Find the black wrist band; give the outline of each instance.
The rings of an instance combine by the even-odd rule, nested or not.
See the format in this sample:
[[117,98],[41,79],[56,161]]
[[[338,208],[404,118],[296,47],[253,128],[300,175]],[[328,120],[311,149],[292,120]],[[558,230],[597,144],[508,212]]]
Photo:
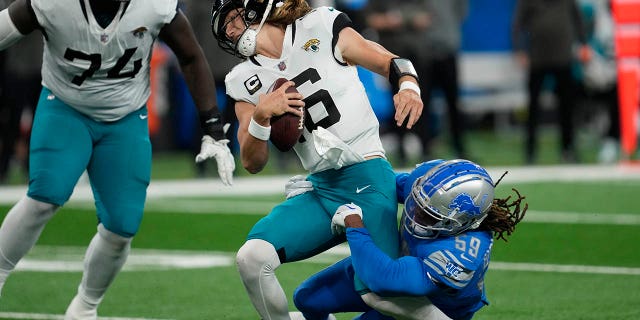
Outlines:
[[225,135],[223,129],[223,120],[216,106],[210,109],[205,111],[199,111],[199,117],[200,125],[204,135],[208,135],[217,141],[220,140],[225,139]]
[[407,59],[403,58],[392,58],[390,62],[389,79],[392,90],[394,94],[398,91],[399,87],[399,79],[403,76],[413,76],[418,82],[418,76],[416,71],[411,61]]

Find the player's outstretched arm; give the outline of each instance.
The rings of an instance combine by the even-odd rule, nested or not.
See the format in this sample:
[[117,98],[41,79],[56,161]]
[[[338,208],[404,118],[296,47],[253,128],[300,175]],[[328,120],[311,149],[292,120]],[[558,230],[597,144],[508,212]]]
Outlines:
[[11,46],[15,43],[34,30],[39,26],[32,10],[26,0],[17,0],[10,5],[7,9],[0,11],[0,50],[3,50]]
[[401,58],[390,52],[378,43],[366,39],[352,28],[348,27],[340,31],[337,44],[337,48],[340,52],[343,59],[350,64],[360,65],[365,68],[388,78],[393,89],[396,93],[393,98],[396,112],[394,118],[398,127],[405,123],[409,130],[417,121],[421,115],[423,107],[422,101],[420,97],[420,89],[417,81],[418,77],[409,60]]
[[178,59],[182,72],[195,104],[198,109],[201,127],[203,132],[201,151],[196,158],[196,162],[201,162],[214,157],[218,165],[218,172],[222,181],[226,185],[232,185],[232,175],[235,168],[235,162],[227,145],[229,141],[225,136],[223,119],[217,106],[215,83],[205,56],[196,38],[188,20],[179,9],[174,19],[161,30],[160,37],[172,50]]
[[379,249],[372,239],[363,222],[361,208],[352,203],[340,206],[336,211],[331,222],[332,232],[336,233],[342,228],[346,228],[347,234],[347,239],[351,252],[352,264],[357,275],[365,284],[372,291],[382,295],[410,295],[415,296],[426,295],[437,288],[427,277],[422,268],[422,263],[417,257],[405,256],[394,260]]

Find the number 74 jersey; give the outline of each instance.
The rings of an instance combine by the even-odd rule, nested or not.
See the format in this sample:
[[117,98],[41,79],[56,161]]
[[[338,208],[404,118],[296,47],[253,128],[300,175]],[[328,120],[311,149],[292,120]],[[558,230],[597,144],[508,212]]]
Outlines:
[[316,172],[331,168],[332,166],[317,153],[311,133],[319,127],[324,128],[349,146],[353,152],[361,156],[384,156],[384,152],[379,136],[379,123],[373,111],[363,86],[359,79],[356,67],[345,64],[336,47],[339,32],[350,25],[351,21],[345,14],[330,7],[319,7],[286,27],[281,57],[274,59],[261,55],[253,56],[235,67],[225,78],[227,94],[235,100],[247,102],[256,105],[260,94],[264,94],[275,80],[281,77],[294,81],[297,89],[304,97],[305,107],[305,121],[303,135],[294,148],[305,169]]
[[88,0],[31,0],[31,5],[43,32],[45,46],[43,56],[42,83],[59,98],[80,112],[98,121],[115,121],[140,108],[145,104],[150,94],[149,63],[154,42],[163,26],[171,22],[177,11],[177,0],[139,0],[128,2],[123,2],[110,24],[103,28],[97,22]]

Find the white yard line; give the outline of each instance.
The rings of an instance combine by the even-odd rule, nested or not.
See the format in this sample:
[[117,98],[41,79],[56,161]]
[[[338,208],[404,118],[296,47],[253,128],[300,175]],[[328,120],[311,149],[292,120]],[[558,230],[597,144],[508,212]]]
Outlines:
[[[195,269],[234,266],[234,252],[216,252],[165,250],[133,249],[122,271],[141,271],[179,269]],[[84,269],[82,261],[85,248],[60,246],[37,246],[26,258],[21,260],[17,266],[15,271],[52,272],[80,272]],[[490,270],[542,272],[571,273],[603,274],[612,275],[640,275],[640,268],[609,266],[567,265],[531,263],[520,263],[491,261]],[[342,244],[303,262],[307,263],[330,264],[350,255],[350,251],[348,245]]]
[[565,273],[579,273],[596,274],[619,275],[640,275],[640,268],[617,267],[611,266],[599,266],[577,265],[538,264],[536,263],[518,263],[496,262],[491,261],[490,264],[490,270],[521,271],[546,272]]
[[[33,313],[6,312],[0,312],[0,318],[15,319],[43,320],[64,320],[64,315],[49,314]],[[121,317],[98,317],[99,320],[170,320],[168,319],[139,318]]]
[[544,211],[538,211],[532,210],[527,212],[523,222],[528,223],[579,224],[621,225],[640,225],[640,214],[620,213],[613,214],[609,213],[586,213],[566,212]]
[[[153,180],[148,189],[148,199],[187,196],[221,196],[244,195],[260,195],[279,194],[283,192],[285,184],[289,176],[275,176],[257,175],[249,177],[235,177],[233,187],[225,186],[217,179],[163,180]],[[504,178],[504,184],[549,181],[587,181],[610,180],[631,180],[640,181],[640,164],[617,164],[615,165],[568,165],[546,166],[510,167],[488,167],[489,174],[497,180],[506,170],[510,173]],[[27,186],[2,186],[0,190],[0,204],[13,204],[25,195]],[[94,200],[89,186],[85,183],[77,186],[71,200]],[[397,170],[409,172],[410,168]]]
[[[274,201],[250,201],[240,202],[233,200],[197,198],[189,199],[173,198],[175,199],[152,199],[148,200],[144,208],[149,212],[166,212],[192,214],[217,214],[223,212],[233,214],[246,214],[255,215],[258,211],[266,214],[278,203]],[[523,223],[571,224],[627,225],[634,226],[640,225],[640,214],[624,213],[581,213],[575,212],[553,211],[528,210]],[[83,202],[76,201],[67,205],[68,208],[73,208],[94,209],[93,203],[85,201]]]

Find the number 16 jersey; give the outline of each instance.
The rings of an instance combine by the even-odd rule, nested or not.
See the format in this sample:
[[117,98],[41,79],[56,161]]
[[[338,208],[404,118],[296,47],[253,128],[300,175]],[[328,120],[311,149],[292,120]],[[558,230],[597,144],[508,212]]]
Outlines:
[[242,101],[257,105],[259,94],[264,94],[276,79],[281,77],[295,82],[297,90],[304,96],[305,106],[305,126],[301,140],[293,147],[302,163],[303,167],[313,173],[332,168],[332,164],[322,158],[317,152],[311,132],[319,127],[326,129],[349,146],[354,152],[363,157],[385,155],[379,135],[379,123],[374,113],[362,84],[359,80],[356,67],[345,64],[336,47],[339,32],[350,25],[351,21],[344,13],[329,7],[319,7],[286,27],[281,58],[273,59],[260,55],[253,56],[233,68],[225,79],[227,94],[236,101]]
[[98,24],[88,0],[31,0],[31,5],[45,38],[42,73],[42,83],[58,97],[78,111],[97,121],[106,122],[115,121],[140,108],[146,103],[150,93],[149,65],[153,44],[163,26],[171,22],[177,11],[177,0],[136,0],[128,3],[123,2],[110,24],[104,28]]

